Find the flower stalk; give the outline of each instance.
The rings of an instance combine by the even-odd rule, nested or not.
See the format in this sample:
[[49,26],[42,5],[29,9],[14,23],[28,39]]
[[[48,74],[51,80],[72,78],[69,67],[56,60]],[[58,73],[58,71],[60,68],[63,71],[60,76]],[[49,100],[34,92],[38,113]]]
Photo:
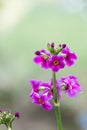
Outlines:
[[56,88],[56,74],[57,73],[53,72],[53,89],[54,95],[53,99],[54,97],[54,101],[57,105],[58,100]]
[[[54,105],[56,117],[57,122],[57,126],[58,130],[62,130],[62,124],[61,120],[60,107],[59,96],[57,96],[56,83],[56,74],[57,73],[53,72],[53,84],[54,98]],[[59,94],[58,93],[58,95],[59,95]]]

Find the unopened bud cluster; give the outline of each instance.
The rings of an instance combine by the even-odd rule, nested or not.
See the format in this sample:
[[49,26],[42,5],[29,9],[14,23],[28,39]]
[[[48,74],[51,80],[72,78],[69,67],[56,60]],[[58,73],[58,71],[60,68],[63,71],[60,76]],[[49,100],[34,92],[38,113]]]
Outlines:
[[6,127],[11,129],[12,127],[12,125],[13,121],[20,117],[20,116],[19,112],[15,112],[15,114],[13,114],[8,110],[9,111],[4,111],[0,110],[0,124],[4,124]]

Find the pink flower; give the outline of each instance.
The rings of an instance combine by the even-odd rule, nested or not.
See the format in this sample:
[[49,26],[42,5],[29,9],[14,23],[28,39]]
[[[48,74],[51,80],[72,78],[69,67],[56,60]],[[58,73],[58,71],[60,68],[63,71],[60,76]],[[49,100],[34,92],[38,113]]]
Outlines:
[[51,55],[49,62],[49,66],[52,70],[54,72],[58,72],[60,68],[61,69],[64,68],[65,64],[64,65],[64,60],[62,56],[53,55],[52,57]]
[[63,54],[65,54],[65,59],[67,66],[72,66],[74,64],[74,60],[77,60],[77,57],[75,53],[70,51],[70,49],[68,48],[64,48],[62,51]]
[[61,78],[60,82],[62,83],[65,93],[67,93],[69,97],[73,98],[73,97],[77,96],[78,93],[81,92],[81,88],[78,82],[76,77],[74,76],[71,76],[67,77]]
[[49,68],[48,65],[48,60],[50,55],[51,54],[45,51],[46,50],[43,50],[35,52],[36,56],[37,55],[34,59],[34,61],[36,64],[40,64],[42,68],[48,69]]
[[32,102],[39,105],[40,106],[45,110],[51,110],[53,107],[51,103],[50,104],[49,99],[45,94],[41,94],[39,95],[38,93],[34,93],[32,98]]
[[45,94],[49,99],[52,99],[53,96],[51,90],[51,86],[52,88],[51,84],[41,81],[35,80],[30,80],[30,83],[32,87],[32,90],[30,94],[30,97],[32,97],[34,93],[39,93],[37,94],[41,93]]
[[[30,97],[33,103],[37,104],[41,106],[46,110],[51,110],[52,109],[52,105],[48,102],[53,99],[54,94],[53,87],[53,78],[52,80],[51,78],[50,83],[45,82],[36,80],[31,80],[30,83],[32,87],[31,94],[30,92]],[[56,79],[56,87],[58,98],[61,99],[62,93],[61,86],[60,86],[58,81]]]

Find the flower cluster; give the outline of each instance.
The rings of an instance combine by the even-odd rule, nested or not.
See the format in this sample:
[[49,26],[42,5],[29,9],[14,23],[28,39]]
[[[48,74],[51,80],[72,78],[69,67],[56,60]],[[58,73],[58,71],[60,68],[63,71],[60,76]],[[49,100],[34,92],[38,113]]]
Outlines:
[[0,110],[0,124],[4,124],[6,127],[10,129],[11,127],[12,129],[12,122],[16,119],[20,117],[20,116],[19,112],[15,112],[15,114],[13,116],[10,111],[11,110],[5,111]]
[[[53,107],[51,103],[48,101],[51,101],[53,97],[53,82],[51,78],[50,83],[48,83],[41,81],[35,80],[31,80],[30,83],[32,87],[32,90],[30,94],[30,98],[32,99],[32,103],[33,103],[37,104],[41,106],[46,110],[51,110]],[[59,90],[59,86],[60,87],[57,81],[56,80],[56,84],[57,90]],[[61,88],[59,93],[60,95],[61,98]]]
[[[61,44],[57,47],[59,48],[55,48],[54,43],[49,44],[49,42],[47,46],[49,51],[48,53],[46,50],[44,50],[36,51],[35,54],[36,56],[34,58],[34,63],[40,65],[42,68],[47,69],[51,69],[53,73],[55,73],[62,69],[66,66],[70,66],[74,65],[74,61],[78,59],[77,58],[76,54],[69,49],[66,45],[67,44]],[[54,87],[53,83],[53,79],[51,79],[49,83],[48,83],[41,81],[35,80],[31,80],[30,83],[32,87],[32,90],[30,94],[30,97],[33,103],[37,104],[42,107],[46,110],[50,110],[54,107],[53,106],[51,102],[53,99],[54,95],[54,91],[53,87]],[[81,93],[81,88],[76,77],[76,76],[71,75],[67,77],[63,77],[59,80],[56,80],[56,85],[55,83],[56,88],[56,92],[57,92],[58,99],[60,99],[62,98],[62,94],[63,92],[67,94],[71,98],[75,97],[80,91]]]
[[[59,70],[64,68],[66,66],[64,65],[71,66],[73,65],[75,60],[77,60],[77,57],[75,53],[71,52],[69,48],[65,46],[67,45],[65,44],[60,45],[58,46],[60,47],[55,49],[54,47],[54,43],[50,44],[48,44],[48,49],[50,52],[51,53],[47,52],[45,51],[47,50],[43,50],[37,51],[35,52],[36,56],[35,55],[34,61],[36,64],[40,64],[42,68],[49,69],[49,68],[52,69],[53,72],[58,72]],[[59,54],[60,52],[60,56]]]

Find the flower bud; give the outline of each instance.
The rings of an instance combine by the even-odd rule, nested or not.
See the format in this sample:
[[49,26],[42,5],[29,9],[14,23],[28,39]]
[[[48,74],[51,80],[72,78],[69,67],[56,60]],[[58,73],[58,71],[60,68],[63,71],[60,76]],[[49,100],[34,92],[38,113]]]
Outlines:
[[66,46],[66,44],[62,44],[62,48],[65,48]]
[[35,53],[36,55],[40,55],[40,51],[36,51]]
[[0,113],[2,113],[2,110],[0,108]]
[[51,54],[54,54],[54,42],[50,43],[49,44],[48,42],[47,47]]
[[52,42],[51,45],[52,48],[54,48],[54,42]]
[[20,118],[20,116],[19,112],[15,112],[15,117]]

